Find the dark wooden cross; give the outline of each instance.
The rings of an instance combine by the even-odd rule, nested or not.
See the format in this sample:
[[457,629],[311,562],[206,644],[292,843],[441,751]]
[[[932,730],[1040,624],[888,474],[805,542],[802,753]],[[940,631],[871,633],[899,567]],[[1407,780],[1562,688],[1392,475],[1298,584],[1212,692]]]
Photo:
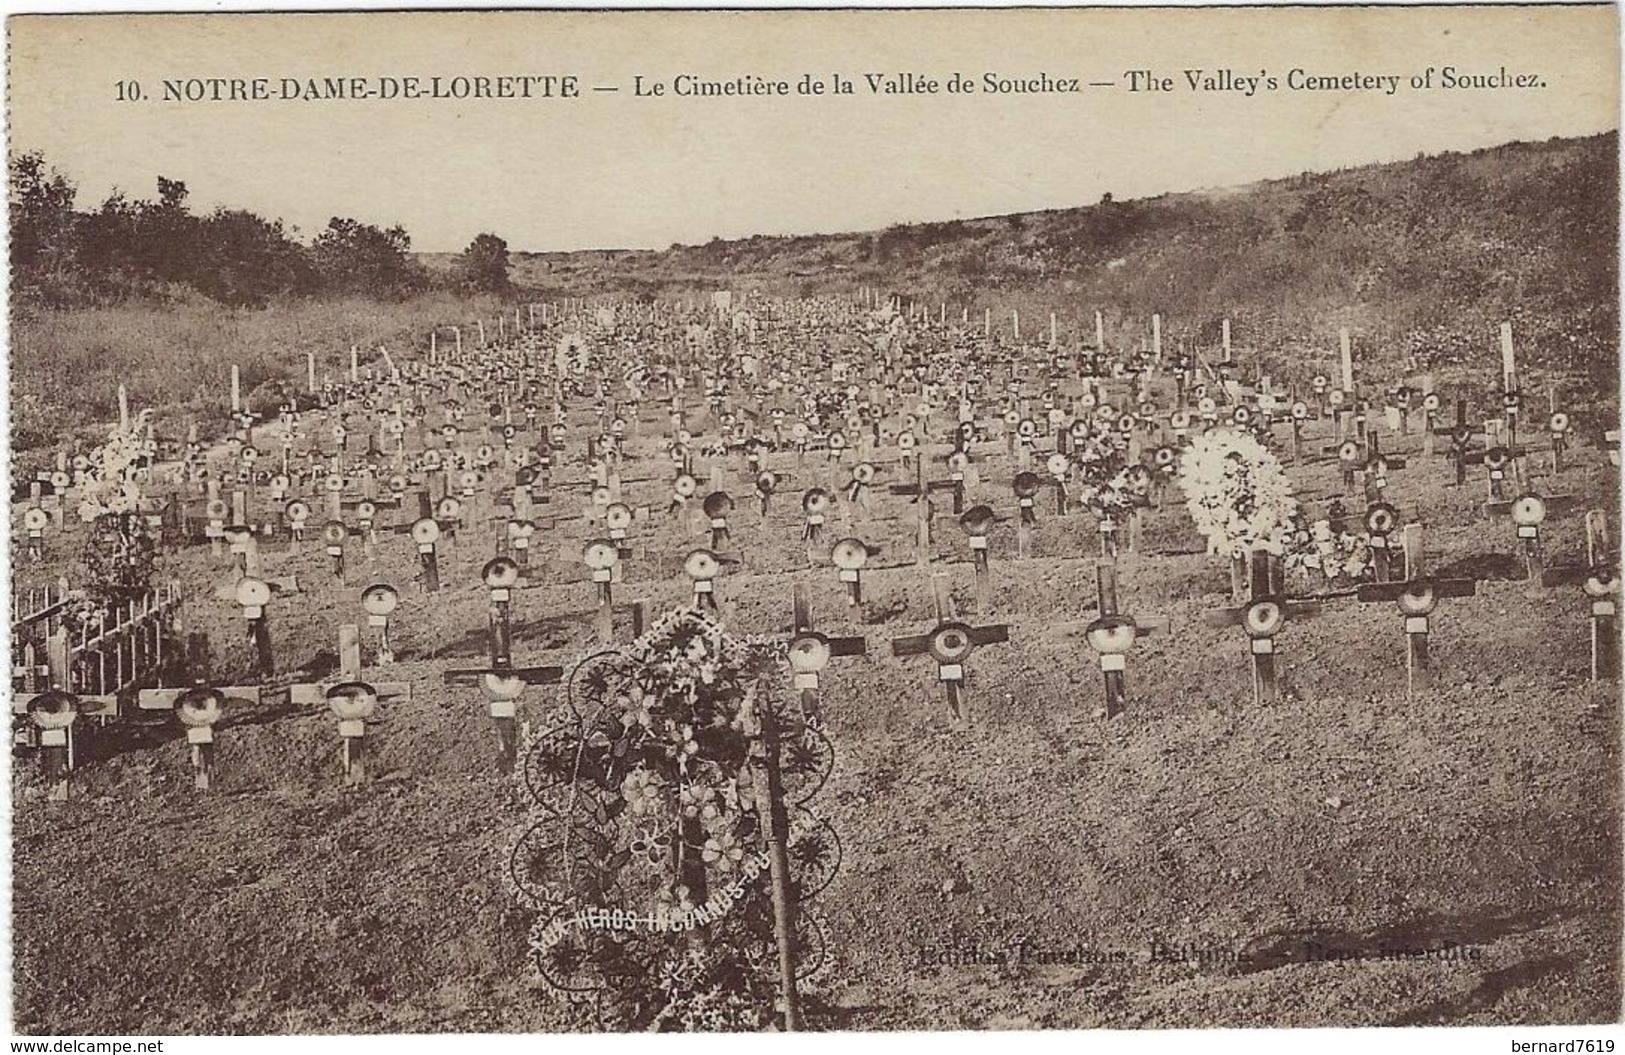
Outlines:
[[770,499],[783,481],[784,475],[770,471],[762,471],[757,474],[755,480],[755,491],[760,501],[761,514],[764,519],[768,515]]
[[1396,602],[1403,618],[1407,642],[1407,693],[1412,694],[1433,682],[1429,654],[1429,617],[1441,598],[1472,596],[1476,593],[1476,580],[1469,578],[1446,579],[1424,575],[1423,528],[1420,523],[1410,523],[1403,528],[1406,579],[1398,581],[1362,584],[1357,587],[1356,596],[1361,603]]
[[991,608],[991,579],[989,559],[989,535],[994,526],[1001,520],[989,505],[978,505],[962,513],[959,518],[960,527],[965,531],[972,558],[974,587],[978,614],[986,614]]
[[517,702],[525,686],[558,683],[565,673],[560,666],[514,667],[511,656],[510,603],[512,591],[521,576],[517,564],[508,558],[495,558],[486,564],[482,574],[490,593],[489,642],[491,661],[487,667],[451,669],[444,673],[444,683],[449,686],[479,687],[486,702],[488,714],[495,723],[498,735],[498,768],[505,773],[513,771],[517,756]]
[[268,622],[268,607],[273,597],[298,592],[297,580],[292,576],[276,579],[264,579],[252,576],[243,576],[234,583],[223,586],[217,595],[237,602],[242,608],[248,637],[253,651],[250,673],[261,679],[270,677],[274,671],[274,656]]
[[734,507],[734,500],[724,491],[713,491],[706,496],[702,503],[703,512],[710,522],[710,549],[721,550],[730,538],[727,521],[727,515]]
[[794,616],[793,635],[788,648],[788,657],[793,673],[793,687],[799,692],[802,717],[809,726],[820,726],[820,673],[832,658],[866,654],[866,639],[860,636],[830,637],[814,631],[806,585],[798,583],[793,588],[793,608]]
[[916,563],[922,567],[930,562],[932,534],[931,528],[935,505],[930,500],[931,492],[942,491],[958,492],[963,483],[952,479],[927,481],[925,477],[925,458],[915,458],[915,481],[910,485],[890,485],[889,490],[892,494],[910,496],[916,510]]
[[1278,679],[1275,661],[1276,651],[1274,639],[1291,616],[1306,618],[1319,614],[1319,602],[1288,598],[1284,593],[1280,558],[1263,550],[1254,550],[1248,561],[1249,600],[1244,605],[1207,611],[1202,618],[1210,626],[1241,626],[1248,637],[1252,663],[1255,704],[1274,700],[1278,694]]
[[969,721],[969,710],[964,685],[967,659],[980,646],[1008,642],[1008,625],[971,626],[955,619],[946,574],[938,571],[931,578],[937,613],[937,623],[931,630],[923,634],[895,639],[891,642],[893,655],[904,657],[929,653],[938,663],[938,677],[945,689],[951,717],[956,726],[961,727]]
[[1466,399],[1458,399],[1456,403],[1455,424],[1449,427],[1437,427],[1431,430],[1433,435],[1449,436],[1451,443],[1450,456],[1454,462],[1456,475],[1455,484],[1459,486],[1466,482],[1466,465],[1473,464],[1471,448],[1473,439],[1479,430],[1475,430],[1468,422],[1467,403]]
[[1390,472],[1405,468],[1406,460],[1402,457],[1383,454],[1380,449],[1379,434],[1376,429],[1370,429],[1366,435],[1363,464],[1361,468],[1368,502],[1378,502],[1387,486]]
[[1507,502],[1505,482],[1508,470],[1512,471],[1515,479],[1517,475],[1516,459],[1524,452],[1516,448],[1494,445],[1482,451],[1467,454],[1464,459],[1466,464],[1483,464],[1488,471],[1488,501],[1486,511],[1494,504]]
[[1540,530],[1548,515],[1564,511],[1575,505],[1576,497],[1568,495],[1543,496],[1530,492],[1509,500],[1505,499],[1485,503],[1484,510],[1488,515],[1508,515],[1514,523],[1517,537],[1521,541],[1527,568],[1527,578],[1532,582],[1540,582],[1543,574],[1544,560]]
[[1126,706],[1126,657],[1137,639],[1167,629],[1168,621],[1162,617],[1149,617],[1136,618],[1120,611],[1117,591],[1116,564],[1113,560],[1104,559],[1097,561],[1097,600],[1098,616],[1084,627],[1087,641],[1098,654],[1105,682],[1106,716],[1110,718],[1122,713]]

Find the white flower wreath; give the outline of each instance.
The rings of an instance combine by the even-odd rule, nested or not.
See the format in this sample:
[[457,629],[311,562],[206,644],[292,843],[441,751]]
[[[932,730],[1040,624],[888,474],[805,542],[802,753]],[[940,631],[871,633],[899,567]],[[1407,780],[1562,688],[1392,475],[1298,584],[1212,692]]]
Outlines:
[[1231,556],[1246,550],[1261,548],[1274,553],[1284,553],[1289,543],[1298,506],[1292,494],[1292,484],[1274,455],[1249,434],[1229,429],[1214,429],[1196,437],[1180,458],[1179,477],[1188,510],[1199,533],[1206,539],[1210,553]]

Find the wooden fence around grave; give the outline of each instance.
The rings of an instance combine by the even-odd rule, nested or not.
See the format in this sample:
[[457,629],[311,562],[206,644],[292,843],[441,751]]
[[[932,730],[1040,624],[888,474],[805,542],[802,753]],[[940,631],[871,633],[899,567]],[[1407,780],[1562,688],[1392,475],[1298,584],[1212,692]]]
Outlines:
[[[97,620],[76,627],[68,621],[68,583],[61,579],[57,584],[13,598],[12,642],[14,652],[13,691],[40,692],[54,683],[79,695],[115,696],[132,691],[153,679],[162,667],[175,615],[182,601],[178,583],[150,589],[135,599],[117,604]],[[67,675],[52,671],[46,661],[51,638],[60,638],[66,643]]]
[[[60,626],[67,607],[69,588],[68,580],[64,577],[40,587],[31,588],[24,592],[13,592],[11,599],[11,624],[14,646],[20,646],[28,641],[18,641],[19,637],[43,640]],[[14,647],[14,653],[20,656]]]

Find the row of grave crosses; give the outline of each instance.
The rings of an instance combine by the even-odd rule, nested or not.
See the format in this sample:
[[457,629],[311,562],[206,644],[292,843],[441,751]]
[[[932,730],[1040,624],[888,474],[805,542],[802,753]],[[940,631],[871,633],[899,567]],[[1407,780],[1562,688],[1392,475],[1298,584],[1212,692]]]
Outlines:
[[[695,603],[714,608],[713,581],[720,565],[734,560],[699,548],[684,561],[684,567],[694,581]],[[1540,576],[1537,564],[1537,527],[1545,514],[1545,504],[1535,495],[1510,503],[1510,512],[1518,526],[1520,538],[1526,538],[1531,564],[1531,580]],[[857,540],[843,540],[832,548],[832,556],[855,604],[860,596],[860,568],[876,551]],[[1376,576],[1381,585],[1389,579],[1386,540],[1397,518],[1397,511],[1377,501],[1367,512],[1367,525],[1375,551]],[[609,613],[608,580],[600,578],[622,553],[622,547],[589,544],[588,561],[601,585],[601,637],[609,639]],[[985,572],[985,545],[977,547],[978,527],[992,521],[991,510],[980,507],[962,520],[971,534],[978,572]],[[1260,656],[1268,648],[1272,631],[1253,635]],[[978,598],[985,597],[986,574],[977,574]],[[718,539],[718,515],[713,515],[713,541]],[[708,506],[707,512],[720,515],[721,507]],[[1272,608],[1257,610],[1269,614]],[[1425,638],[1422,647],[1425,656]]]
[[[1006,430],[1012,442],[1021,441],[1024,453],[1032,437],[1040,433],[1044,426],[1043,422],[1027,418],[1016,419],[1014,430]],[[893,489],[903,492],[912,487],[917,491],[926,487],[935,488],[944,484],[949,484],[954,493],[956,507],[962,503],[963,487],[951,486],[951,481],[924,481],[922,472],[914,485],[902,485]],[[1361,464],[1375,464],[1377,470],[1374,477],[1379,487],[1386,474],[1382,470],[1385,464],[1392,464],[1396,467],[1401,463],[1396,459],[1385,459],[1366,454]],[[1051,457],[1052,472],[1057,476],[1057,490],[1058,508],[1065,509],[1065,492],[1061,469],[1055,464],[1055,456]],[[908,432],[898,436],[898,444],[906,464],[911,452],[912,444],[906,441],[913,441],[913,432]],[[1165,448],[1159,448],[1156,453],[1155,462],[1166,474],[1170,465],[1169,450]],[[852,486],[855,491],[867,485],[863,475],[864,466],[860,464],[854,471],[854,480]],[[1058,424],[1065,421],[1066,415],[1057,407],[1052,406],[1048,418],[1050,425]],[[1029,523],[1031,519],[1031,505],[1030,496],[1023,496],[1019,499],[1025,512],[1021,519],[1023,523]],[[1292,416],[1294,420],[1302,419],[1306,413],[1303,407],[1294,406]],[[1437,403],[1436,397],[1428,396],[1423,398],[1424,408],[1431,411],[1432,405]],[[1247,406],[1238,406],[1234,412],[1239,422],[1241,416],[1251,412]],[[1058,446],[1065,447],[1068,432],[1060,432],[1057,437]],[[1211,418],[1210,408],[1204,403],[1199,406],[1205,420]],[[956,449],[949,459],[967,457],[965,449]],[[930,408],[926,405],[920,412],[922,416],[919,420],[924,420],[929,417]],[[928,517],[925,513],[926,503],[922,503],[922,524],[928,525]],[[1133,427],[1133,415],[1125,415],[1131,422],[1125,427],[1132,433]],[[465,479],[464,492],[466,498],[471,490],[471,486]],[[1022,482],[1030,489],[1032,477],[1024,477]],[[324,532],[330,531],[334,522],[330,520],[324,527]],[[1012,410],[1006,413],[1006,423],[1017,412]],[[1109,408],[1097,406],[1097,412],[1110,413]],[[396,501],[400,501],[400,491],[398,486],[394,490]],[[1184,412],[1177,412],[1172,424],[1181,424],[1177,415]],[[1494,471],[1493,464],[1495,459],[1491,456],[1492,470],[1492,479]],[[1111,524],[1107,522],[1102,527],[1111,528]],[[213,517],[211,523],[223,518]],[[498,408],[493,404],[493,415]],[[962,426],[972,424],[963,421]],[[713,549],[718,547],[714,539]],[[973,424],[970,431],[975,432]],[[1075,422],[1073,430],[1078,428]],[[1063,453],[1058,449],[1057,455]],[[764,491],[764,503],[766,499]]]
[[[471,401],[484,396],[499,397],[490,404],[493,421],[500,417],[506,429],[512,426],[515,383],[523,384],[528,395],[524,408],[527,425],[534,426],[539,411],[533,396],[548,382],[548,371],[537,372],[534,360],[511,365],[504,356],[515,349],[528,356],[524,345],[509,349],[498,348],[499,356],[482,350],[486,360],[473,369],[473,362],[448,360],[437,369],[432,360],[428,366],[409,363],[403,371],[391,361],[391,376],[370,386],[375,392],[359,384],[359,377],[352,376],[352,386],[340,395],[364,401],[386,426],[380,431],[403,431],[407,420],[418,422],[420,429],[431,413],[424,402],[436,389],[449,393],[441,410],[447,415],[446,425],[454,428],[466,412],[449,394],[454,386],[468,387],[474,395]],[[1364,405],[1353,382],[1350,343],[1345,333],[1343,340],[1343,388],[1331,390],[1325,376],[1316,378],[1314,385],[1322,413],[1352,403],[1355,416],[1364,415]],[[1189,363],[1177,368],[1180,402],[1195,395],[1198,411],[1208,421],[1214,417],[1202,385],[1191,387],[1186,384]],[[1517,408],[1517,398],[1512,386],[1510,329],[1503,329],[1503,348],[1507,361],[1507,401],[1509,419]],[[706,386],[708,393],[719,393],[707,402],[724,416],[733,413],[720,394],[730,386],[708,377]],[[1411,390],[1401,387],[1390,392],[1403,421],[1413,396]],[[889,395],[889,387],[871,375],[870,401],[877,402]],[[1053,424],[1058,407],[1054,406],[1054,377],[1045,391],[1047,418]],[[1033,415],[1023,407],[1023,429],[1043,427],[1045,418],[1033,419]],[[570,380],[562,375],[551,378],[555,401]],[[604,383],[601,377],[590,382],[597,385],[600,399],[596,407],[602,420],[604,409]],[[848,403],[857,397],[856,385],[848,385]],[[1013,375],[1010,382],[1012,396],[1021,390]],[[1151,358],[1156,362],[1163,361],[1159,343]],[[639,392],[628,377],[627,386],[635,399]],[[383,406],[391,395],[395,397],[393,412]],[[1260,409],[1270,414],[1274,398],[1267,407],[1260,400]],[[1424,407],[1434,394],[1422,394]],[[676,378],[679,395],[683,379],[680,374]],[[755,393],[761,401],[763,391],[759,385]],[[1217,394],[1226,398],[1227,392],[1221,388]],[[555,416],[563,414],[555,405]],[[335,428],[344,428],[342,421]]]
[[[323,526],[323,536],[331,555],[344,538],[360,534],[370,551],[376,536],[376,521],[381,503],[370,499],[342,503],[340,495],[345,485],[341,478],[331,474],[327,479],[330,518]],[[919,495],[940,490],[951,491],[957,511],[962,505],[969,454],[962,445],[947,456],[951,475],[946,480],[926,480],[921,458],[913,458],[917,477],[913,484],[891,486],[892,492],[913,496],[920,509],[921,539],[925,539],[929,530],[930,502],[919,502]],[[1348,483],[1356,473],[1365,475],[1368,497],[1384,487],[1389,470],[1404,467],[1403,459],[1382,455],[1376,448],[1375,432],[1369,434],[1364,444],[1345,440],[1337,449]],[[717,548],[726,536],[725,514],[733,502],[725,493],[712,492],[704,502],[713,524],[713,548]],[[1165,446],[1155,450],[1153,460],[1160,477],[1139,465],[1131,467],[1141,483],[1163,484],[1173,471],[1174,449]],[[217,548],[226,533],[228,508],[218,496],[217,485],[211,484],[207,534]],[[299,498],[287,501],[283,514],[295,547],[302,539],[310,514],[310,504]],[[1021,522],[1030,526],[1038,478],[1032,473],[1018,473],[1014,486],[1022,511]],[[1066,509],[1066,475],[1070,462],[1057,450],[1047,463],[1055,482],[1058,512]],[[860,506],[862,493],[874,480],[875,466],[866,462],[855,465],[847,497]],[[1490,469],[1492,498],[1499,497],[1507,452],[1492,448],[1480,458]],[[534,469],[521,469],[512,490],[514,505],[530,505]],[[681,509],[698,488],[692,477],[680,473],[674,486],[673,509]],[[757,475],[757,491],[764,508],[781,480],[777,474],[764,472]],[[437,511],[441,521],[458,521],[460,500],[450,494],[451,481],[448,474],[446,497]],[[399,474],[391,478],[390,504],[399,505],[405,498],[406,479]],[[464,473],[460,482],[463,500],[473,500],[479,481],[477,474]],[[239,531],[245,518],[240,493],[234,493],[229,515]],[[341,520],[343,504],[353,506],[361,520],[359,528],[350,528]],[[517,517],[512,530],[522,537],[534,523]],[[809,533],[815,533],[820,511],[809,506]],[[1458,442],[1456,449],[1459,466],[1474,460]],[[31,537],[37,537],[41,526],[31,521],[27,524]],[[1108,533],[1116,526],[1108,519],[1101,525]],[[807,501],[816,500],[815,489],[808,492]],[[603,502],[595,487],[594,505]],[[598,471],[607,475],[608,469],[600,462]]]
[[[506,557],[490,560],[481,573],[490,596],[489,665],[446,671],[447,686],[477,687],[497,733],[499,768],[512,770],[518,741],[517,704],[526,687],[557,682],[564,672],[557,666],[516,667],[512,660],[511,599],[523,571]],[[351,785],[365,781],[364,736],[381,702],[411,698],[410,682],[381,680],[363,665],[359,626],[340,626],[338,671],[332,678],[290,686],[291,703],[327,705],[338,720],[343,779]],[[1248,640],[1255,701],[1264,704],[1279,695],[1277,637],[1289,621],[1319,614],[1325,598],[1287,596],[1279,557],[1257,550],[1248,559],[1244,603],[1207,613],[1210,625],[1241,627]],[[1355,593],[1361,603],[1396,603],[1406,641],[1407,691],[1414,693],[1431,684],[1430,619],[1441,599],[1474,595],[1478,583],[1471,578],[1430,576],[1424,572],[1421,524],[1409,524],[1403,532],[1404,579],[1360,585]],[[1008,624],[967,624],[954,610],[945,572],[931,576],[937,623],[923,633],[893,639],[890,650],[899,657],[929,654],[936,663],[952,720],[960,727],[970,719],[966,683],[969,659],[978,648],[1009,641]],[[50,655],[50,688],[14,695],[14,709],[40,729],[41,760],[54,799],[66,798],[73,761],[73,725],[79,717],[117,716],[117,699],[77,695],[66,687],[66,656]],[[1593,680],[1618,680],[1617,611],[1619,592],[1616,558],[1604,513],[1594,511],[1587,516],[1588,564],[1544,570],[1539,581],[1546,586],[1579,583],[1590,605]],[[1138,638],[1168,629],[1167,619],[1123,613],[1117,596],[1115,563],[1106,559],[1097,563],[1097,615],[1080,629],[1100,660],[1107,717],[1122,713],[1127,701],[1126,660]],[[232,708],[257,706],[264,690],[260,685],[198,686],[140,690],[140,708],[172,711],[185,729],[198,789],[210,788],[214,770],[215,727]],[[864,654],[867,648],[863,637],[829,637],[814,631],[806,586],[795,587],[792,635],[787,655],[806,716],[817,721],[819,676],[831,658]],[[377,631],[376,665],[383,668],[394,660],[388,625],[400,599],[392,586],[373,583],[361,595],[369,627]],[[265,608],[271,595],[264,581],[244,578],[235,587],[256,641],[257,676],[270,677]],[[848,605],[859,601],[855,578],[849,581]]]

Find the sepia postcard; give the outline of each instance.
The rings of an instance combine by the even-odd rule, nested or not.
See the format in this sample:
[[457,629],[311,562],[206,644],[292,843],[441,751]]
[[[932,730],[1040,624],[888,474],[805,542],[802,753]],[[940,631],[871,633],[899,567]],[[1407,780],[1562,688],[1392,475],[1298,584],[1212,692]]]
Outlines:
[[1418,1026],[1569,1027],[1513,1035],[1513,1051],[1609,1053],[1622,1007],[1619,579],[1619,10],[1610,4],[936,9],[12,13],[7,20],[10,805],[9,995],[12,1030],[59,1052],[165,1052],[159,1039],[197,1036],[1177,1029]]

